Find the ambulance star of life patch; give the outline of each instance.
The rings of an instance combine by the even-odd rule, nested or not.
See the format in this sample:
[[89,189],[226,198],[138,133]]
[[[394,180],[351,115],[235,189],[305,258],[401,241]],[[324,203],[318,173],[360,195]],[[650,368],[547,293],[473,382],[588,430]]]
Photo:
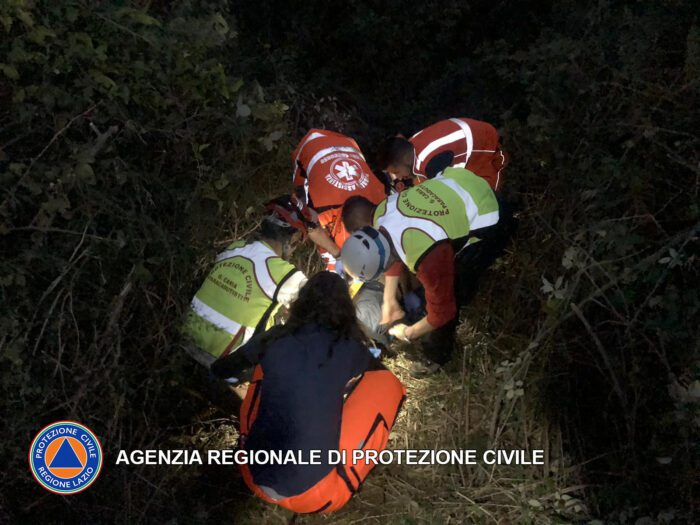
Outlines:
[[32,442],[29,453],[29,462],[31,470],[35,478],[43,487],[52,492],[63,495],[69,495],[82,491],[91,485],[97,478],[102,467],[103,459],[102,449],[98,439],[93,432],[83,425],[70,421],[58,421],[47,426],[38,433]]

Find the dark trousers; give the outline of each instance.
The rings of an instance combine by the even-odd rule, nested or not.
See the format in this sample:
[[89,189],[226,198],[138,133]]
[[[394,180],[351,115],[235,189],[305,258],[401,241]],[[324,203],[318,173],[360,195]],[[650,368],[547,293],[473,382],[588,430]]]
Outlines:
[[[476,295],[480,278],[492,263],[503,254],[506,246],[515,229],[515,223],[510,206],[499,198],[499,222],[492,226],[474,231],[469,237],[480,238],[479,242],[464,247],[468,239],[455,245],[455,295],[458,308],[467,305]],[[427,358],[441,365],[446,363],[452,356],[455,340],[455,333],[458,322],[457,316],[452,321],[428,334],[421,339],[422,351]]]

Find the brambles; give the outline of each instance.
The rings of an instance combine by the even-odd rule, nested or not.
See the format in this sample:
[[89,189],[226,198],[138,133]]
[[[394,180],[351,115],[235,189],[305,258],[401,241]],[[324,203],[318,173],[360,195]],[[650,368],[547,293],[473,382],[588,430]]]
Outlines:
[[[0,479],[3,509],[27,522],[34,514],[84,517],[95,506],[136,519],[266,519],[281,513],[249,500],[233,469],[111,469],[70,510],[53,500],[39,498],[23,462],[31,435],[42,423],[69,416],[88,424],[105,442],[108,457],[117,448],[222,447],[234,441],[229,409],[211,405],[196,367],[177,349],[179,318],[218,248],[252,230],[261,198],[288,189],[290,146],[312,125],[326,124],[357,136],[369,159],[378,139],[399,131],[409,133],[446,116],[470,116],[493,122],[502,130],[512,162],[506,173],[506,190],[519,207],[519,229],[508,254],[484,281],[477,301],[465,310],[460,339],[465,348],[444,374],[416,382],[402,372],[402,357],[390,363],[409,384],[409,399],[391,446],[525,447],[549,450],[546,469],[379,468],[339,519],[410,520],[554,521],[591,519],[693,522],[691,503],[697,499],[698,272],[698,96],[700,39],[692,3],[643,1],[629,4],[451,2],[413,6],[391,1],[392,15],[362,1],[331,8],[329,3],[139,2],[143,9],[115,7],[116,2],[12,2],[0,6],[0,243],[0,390],[6,434],[0,445],[7,475]],[[305,270],[316,268],[314,254],[298,254]]]

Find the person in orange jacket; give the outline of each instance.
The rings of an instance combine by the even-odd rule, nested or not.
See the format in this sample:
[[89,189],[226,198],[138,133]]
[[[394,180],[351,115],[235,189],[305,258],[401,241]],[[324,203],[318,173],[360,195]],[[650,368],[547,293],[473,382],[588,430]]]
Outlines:
[[[261,499],[299,513],[332,512],[344,506],[372,470],[374,462],[362,460],[353,464],[352,450],[383,451],[407,391],[396,376],[377,362],[365,344],[365,337],[358,324],[345,280],[331,272],[319,272],[309,279],[290,308],[290,315],[287,322],[253,338],[236,352],[213,362],[212,373],[223,378],[239,375],[241,371],[254,366],[253,379],[241,408],[239,448],[251,454],[262,451],[300,454],[308,460],[312,450],[321,452],[315,464],[275,463],[240,465],[245,484]],[[346,459],[337,464],[330,461],[329,451],[345,451]]]
[[464,168],[485,179],[494,191],[498,192],[502,186],[502,172],[507,164],[507,157],[502,150],[498,131],[489,123],[467,118],[450,118],[431,125],[415,134],[409,139],[399,135],[386,140],[379,148],[378,157],[378,167],[387,173],[395,190],[400,191],[410,186],[419,184],[438,175],[447,167]]
[[309,238],[317,245],[328,270],[342,273],[342,269],[336,266],[336,261],[343,243],[348,236],[340,218],[342,206],[349,197],[360,195],[377,204],[384,199],[386,193],[384,185],[374,174],[369,167],[356,141],[348,136],[328,130],[313,128],[301,139],[292,155],[294,166],[293,183],[297,194],[304,199],[305,203],[317,213],[321,228],[309,231]]

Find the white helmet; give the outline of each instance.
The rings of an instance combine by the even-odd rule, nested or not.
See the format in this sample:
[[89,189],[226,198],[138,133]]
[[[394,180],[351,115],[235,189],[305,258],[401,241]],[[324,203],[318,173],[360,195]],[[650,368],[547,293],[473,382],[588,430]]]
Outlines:
[[352,233],[350,237],[344,242],[341,252],[341,257],[345,271],[354,277],[362,281],[372,281],[381,276],[387,268],[390,257],[391,249],[389,242],[383,234],[370,226],[366,226]]

